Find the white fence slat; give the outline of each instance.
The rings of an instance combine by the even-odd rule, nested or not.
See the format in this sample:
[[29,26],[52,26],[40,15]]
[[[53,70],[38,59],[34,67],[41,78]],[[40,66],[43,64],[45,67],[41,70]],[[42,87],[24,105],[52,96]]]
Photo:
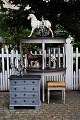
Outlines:
[[[12,75],[12,69],[10,69],[10,65],[11,63],[14,64],[14,57],[15,59],[15,66],[16,64],[16,57],[17,59],[21,57],[20,53],[19,55],[17,50],[17,52],[16,52],[13,50],[11,50],[11,54],[10,55],[7,48],[5,53],[4,50],[4,48],[2,48],[1,51],[0,58],[2,61],[2,72],[0,74],[0,89],[1,91],[5,91],[9,90],[9,76]],[[5,71],[5,66],[6,65],[6,69]],[[5,64],[4,64],[4,63],[5,63]]]
[[9,68],[10,70],[9,66],[10,67],[9,63],[10,65],[9,57],[9,53],[8,48],[6,51],[7,55],[6,60],[7,58],[7,64],[6,62],[7,66],[7,75],[8,79],[10,74],[9,73]]
[[1,92],[3,89],[3,82],[2,77],[2,73],[0,73],[1,78],[0,76],[1,80],[0,86]]
[[[55,61],[55,59],[53,63],[53,68],[55,68],[55,63],[56,65]],[[54,58],[55,56],[55,47],[53,52]]]
[[72,90],[76,90],[76,74],[74,70],[73,75],[73,86]]
[[[67,40],[67,44],[66,51],[64,47],[63,48],[63,53],[61,53],[61,50],[59,46],[58,51],[58,52],[56,55],[55,49],[57,48],[53,48],[53,53],[55,57],[59,58],[59,67],[61,66],[61,62],[60,62],[63,57],[64,56],[65,56],[65,52],[64,52],[65,50],[67,54],[66,55],[67,58],[66,59],[66,79],[67,77],[66,81],[63,80],[65,80],[63,75],[55,76],[45,76],[44,80],[45,78],[44,85],[46,81],[47,80],[54,81],[58,80],[56,81],[62,81],[66,82],[67,83],[67,87],[68,87],[72,90],[76,90],[80,89],[80,69],[78,69],[78,59],[80,56],[80,52],[79,54],[78,48],[76,48],[76,52],[74,54],[73,51],[73,47],[74,46],[70,45],[70,39]],[[21,54],[18,53],[18,51],[11,50],[11,51],[10,55],[7,48],[6,53],[4,52],[4,48],[2,48],[1,52],[0,57],[2,60],[2,72],[0,74],[0,90],[2,91],[9,90],[9,79],[8,79],[11,74],[12,76],[13,71],[12,73],[12,70],[9,65],[10,63],[14,64],[15,62],[15,66],[18,67],[18,63],[19,61],[17,60],[21,58]],[[50,58],[51,52],[51,48],[49,48],[48,54],[45,50],[44,53],[44,58],[45,58],[48,58],[49,56],[49,67],[51,67],[51,60]],[[76,68],[74,72],[73,70],[73,57],[77,58],[76,59]],[[25,55],[23,60],[25,64],[25,68],[26,67],[28,62],[27,61],[27,56],[26,58]],[[6,59],[7,69],[7,71],[5,71],[5,67],[4,63]],[[65,67],[64,64],[65,66],[65,58],[63,60],[63,67]],[[45,62],[44,62],[44,66],[43,67],[47,66],[46,65],[46,62]],[[42,54],[41,50],[40,52],[39,50],[39,54]],[[36,50],[35,53],[36,54],[38,54]],[[55,63],[54,61],[53,66],[55,66],[54,62]],[[45,59],[45,61],[47,60]],[[37,63],[36,64],[37,66]]]
[[80,89],[80,68],[79,70],[79,91]]
[[14,64],[14,50],[11,50],[11,63]]
[[65,47],[63,47],[63,69],[65,66]]
[[18,51],[16,49],[16,66],[18,69],[18,61],[19,63],[18,58]]
[[72,54],[71,61],[71,82],[72,80],[71,85],[71,90],[73,90],[73,46],[71,46],[71,56]]
[[5,71],[4,67],[5,69],[4,62],[4,49],[2,47],[2,72],[3,84],[3,90],[5,90],[5,80],[4,82],[5,78]]
[[44,50],[44,67],[46,67],[46,50]]
[[5,71],[5,90],[7,91],[9,87],[8,86],[7,75],[7,71]]
[[76,48],[76,88],[78,91],[78,48]]
[[49,63],[49,67],[51,67],[51,58],[50,57],[51,53],[50,55],[51,51],[49,47],[48,53],[49,61],[48,65]]
[[60,46],[58,49],[58,60],[59,64],[58,62],[59,66],[59,68],[61,63],[60,54]]

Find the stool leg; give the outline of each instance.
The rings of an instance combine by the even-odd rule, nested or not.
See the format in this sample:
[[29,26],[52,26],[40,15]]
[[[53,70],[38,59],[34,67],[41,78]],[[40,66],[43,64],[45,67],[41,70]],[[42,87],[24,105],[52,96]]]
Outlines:
[[65,103],[65,88],[64,90],[64,105]]
[[62,90],[62,101],[64,98],[64,90]]
[[48,88],[48,104],[49,104],[50,92]]

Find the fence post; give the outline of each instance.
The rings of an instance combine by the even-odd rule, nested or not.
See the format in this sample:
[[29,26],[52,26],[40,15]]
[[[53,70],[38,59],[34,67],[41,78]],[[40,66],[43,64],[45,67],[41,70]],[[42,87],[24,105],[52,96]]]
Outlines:
[[72,89],[73,75],[73,49],[71,48],[73,48],[71,44],[71,40],[72,39],[68,38],[66,40],[66,83],[67,89],[73,90]]

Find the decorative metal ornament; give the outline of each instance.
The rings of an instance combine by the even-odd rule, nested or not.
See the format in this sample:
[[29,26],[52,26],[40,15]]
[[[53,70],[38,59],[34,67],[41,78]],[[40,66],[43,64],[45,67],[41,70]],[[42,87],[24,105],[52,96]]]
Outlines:
[[44,37],[48,36],[50,33],[49,29],[45,26],[45,24],[43,16],[42,15],[42,19],[39,29],[37,29],[37,32],[39,36]]
[[26,69],[24,64],[22,60],[20,59],[21,60],[17,60],[16,63],[17,61],[16,66],[13,64],[11,64],[12,71],[12,75],[13,74],[17,76],[21,76],[19,75],[23,76],[25,73]]

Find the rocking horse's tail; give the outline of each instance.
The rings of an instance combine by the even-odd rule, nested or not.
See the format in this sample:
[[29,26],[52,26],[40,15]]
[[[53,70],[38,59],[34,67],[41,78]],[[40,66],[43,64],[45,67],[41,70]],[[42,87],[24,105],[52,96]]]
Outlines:
[[53,32],[51,28],[49,28],[50,33],[51,31],[52,37],[54,37],[54,36]]

